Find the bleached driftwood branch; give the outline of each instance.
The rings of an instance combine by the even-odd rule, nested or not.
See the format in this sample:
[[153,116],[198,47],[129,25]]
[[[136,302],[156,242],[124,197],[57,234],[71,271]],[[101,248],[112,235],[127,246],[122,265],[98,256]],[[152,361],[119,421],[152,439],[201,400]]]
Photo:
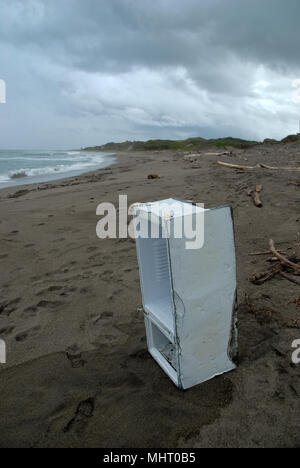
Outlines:
[[300,167],[281,167],[269,166],[264,164],[258,163],[257,165],[253,166],[249,166],[239,165],[227,163],[220,161],[218,161],[214,164],[224,167],[241,170],[248,170],[261,169],[261,168],[270,170],[287,171],[300,171]]
[[271,238],[269,242],[271,252],[285,265],[289,267],[295,271],[296,272],[300,274],[300,265],[297,264],[289,260],[284,256],[277,251],[275,247],[274,241]]

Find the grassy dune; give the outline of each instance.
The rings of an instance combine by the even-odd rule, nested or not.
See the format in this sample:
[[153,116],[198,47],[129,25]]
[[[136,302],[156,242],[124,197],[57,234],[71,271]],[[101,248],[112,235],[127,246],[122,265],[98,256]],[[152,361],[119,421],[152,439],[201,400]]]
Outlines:
[[[178,150],[183,151],[191,151],[209,147],[220,148],[232,147],[240,149],[246,149],[255,145],[261,144],[261,142],[253,141],[230,137],[214,139],[206,139],[198,137],[196,138],[191,138],[184,140],[159,140],[161,139],[144,141],[129,141],[118,143],[111,142],[104,145],[84,148],[87,151],[136,151],[155,151],[170,150],[174,151]],[[299,135],[290,135],[279,141],[272,139],[267,139],[262,143],[269,144],[300,143],[300,139]]]

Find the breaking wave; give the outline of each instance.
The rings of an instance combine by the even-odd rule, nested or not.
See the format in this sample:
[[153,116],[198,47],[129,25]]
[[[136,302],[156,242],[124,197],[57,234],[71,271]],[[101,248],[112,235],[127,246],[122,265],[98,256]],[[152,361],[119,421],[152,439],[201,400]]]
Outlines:
[[76,175],[110,165],[115,161],[108,153],[85,152],[77,151],[30,152],[26,151],[0,151],[0,186],[10,185],[50,180]]

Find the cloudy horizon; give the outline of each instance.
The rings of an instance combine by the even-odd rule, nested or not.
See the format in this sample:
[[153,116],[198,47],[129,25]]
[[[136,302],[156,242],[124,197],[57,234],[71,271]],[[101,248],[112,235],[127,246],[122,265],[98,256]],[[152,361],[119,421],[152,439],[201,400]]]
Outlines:
[[94,0],[0,0],[1,23],[0,34],[0,79],[5,80],[7,91],[6,104],[0,104],[1,148],[75,148],[104,144],[110,141],[145,140],[153,138],[182,139],[193,137],[213,138],[230,136],[258,140],[269,138],[281,139],[288,134],[299,131],[300,107],[300,62],[298,43],[300,4],[298,0],[283,2],[279,0],[185,0]]

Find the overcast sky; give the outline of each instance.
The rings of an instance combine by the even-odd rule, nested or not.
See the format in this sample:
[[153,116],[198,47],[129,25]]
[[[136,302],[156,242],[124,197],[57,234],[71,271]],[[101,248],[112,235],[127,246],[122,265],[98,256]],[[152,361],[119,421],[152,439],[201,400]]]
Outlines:
[[7,104],[0,104],[0,148],[74,148],[105,143],[109,141],[140,140],[155,138],[186,138],[192,136],[212,137],[233,136],[252,139],[279,138],[298,131],[298,121],[300,117],[300,0],[6,0],[0,0],[0,79],[5,80],[7,88]]

